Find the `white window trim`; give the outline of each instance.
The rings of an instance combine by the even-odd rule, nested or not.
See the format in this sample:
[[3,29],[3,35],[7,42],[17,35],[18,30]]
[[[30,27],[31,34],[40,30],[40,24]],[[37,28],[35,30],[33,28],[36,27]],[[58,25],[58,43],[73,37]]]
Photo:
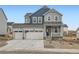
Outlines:
[[[37,17],[32,17],[32,23],[37,23],[37,19]],[[36,22],[33,21],[36,20]],[[35,20],[34,18],[35,18],[36,18]]]
[[[48,19],[49,22],[51,20],[51,17],[49,15],[47,19]],[[50,17],[50,20],[49,19]]]
[[[55,15],[54,18],[55,21],[59,21],[59,16]],[[55,20],[55,17],[57,17],[57,20]]]
[[[42,17],[38,17],[38,23],[42,23]],[[41,20],[41,22],[39,22],[39,20]],[[41,18],[41,19],[39,19],[39,18]]]

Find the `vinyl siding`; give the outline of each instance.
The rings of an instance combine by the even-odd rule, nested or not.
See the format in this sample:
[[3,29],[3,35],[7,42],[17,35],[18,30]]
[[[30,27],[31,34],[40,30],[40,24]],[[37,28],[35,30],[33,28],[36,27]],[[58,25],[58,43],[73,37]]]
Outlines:
[[7,33],[7,21],[5,17],[3,12],[1,10],[0,12],[0,35],[3,35]]
[[[62,16],[57,13],[50,11],[46,14],[45,14],[44,18],[44,22],[57,22],[61,22],[62,20]],[[59,17],[58,18],[58,20],[57,21],[55,20],[55,16]],[[48,20],[48,17],[50,17],[50,20]]]

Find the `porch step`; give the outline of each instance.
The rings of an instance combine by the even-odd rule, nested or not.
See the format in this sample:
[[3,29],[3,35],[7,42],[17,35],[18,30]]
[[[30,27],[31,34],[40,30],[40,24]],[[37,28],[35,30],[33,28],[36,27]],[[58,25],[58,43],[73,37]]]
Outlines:
[[53,38],[51,37],[46,37],[46,40],[51,40]]
[[62,40],[62,37],[52,37],[54,38],[50,37],[46,37],[46,40]]

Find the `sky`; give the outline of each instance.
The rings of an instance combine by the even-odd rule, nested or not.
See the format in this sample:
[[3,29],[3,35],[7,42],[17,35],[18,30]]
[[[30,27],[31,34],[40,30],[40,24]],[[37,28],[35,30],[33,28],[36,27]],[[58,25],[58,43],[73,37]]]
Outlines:
[[[0,5],[0,9],[1,7],[4,11],[8,19],[8,22],[13,22],[20,23],[24,23],[25,19],[24,20],[24,15],[27,13],[33,13],[42,7],[44,6],[42,5]],[[63,23],[68,25],[69,30],[76,30],[79,26],[79,5],[48,5],[48,7],[52,9],[53,7],[55,9],[63,15],[62,18]]]

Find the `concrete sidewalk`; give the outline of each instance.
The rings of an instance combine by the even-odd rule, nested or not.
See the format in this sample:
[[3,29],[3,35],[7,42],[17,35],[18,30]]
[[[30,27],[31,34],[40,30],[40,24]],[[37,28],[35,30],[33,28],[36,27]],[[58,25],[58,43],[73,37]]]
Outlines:
[[11,54],[9,53],[16,54],[27,54],[28,53],[33,54],[31,53],[36,54],[79,54],[79,49],[50,49],[44,48],[40,49],[42,48],[37,49],[39,48],[34,49],[36,48],[31,49],[27,48],[25,49],[21,49],[15,48],[17,49],[11,49],[1,50],[0,48],[0,55],[1,53],[4,54]]

